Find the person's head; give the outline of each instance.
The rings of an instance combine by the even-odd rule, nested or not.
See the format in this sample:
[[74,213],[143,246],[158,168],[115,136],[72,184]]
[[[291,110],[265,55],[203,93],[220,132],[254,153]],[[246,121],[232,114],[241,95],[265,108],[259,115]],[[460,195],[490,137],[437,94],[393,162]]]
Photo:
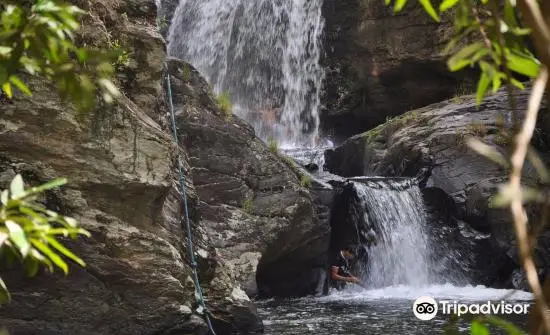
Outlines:
[[345,247],[341,249],[342,255],[347,258],[350,259],[355,257],[355,252],[354,248],[350,247]]
[[378,238],[377,240],[376,235],[373,231],[369,231],[366,236],[366,241],[368,245],[372,245],[376,246],[378,243]]

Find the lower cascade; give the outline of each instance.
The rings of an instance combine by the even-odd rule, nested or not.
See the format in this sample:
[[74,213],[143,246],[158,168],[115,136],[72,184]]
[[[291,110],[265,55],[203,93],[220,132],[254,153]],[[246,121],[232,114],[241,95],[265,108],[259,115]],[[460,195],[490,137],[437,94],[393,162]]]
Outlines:
[[354,185],[363,208],[363,224],[376,232],[376,245],[369,246],[368,255],[368,261],[365,271],[365,276],[369,287],[381,287],[401,284],[415,286],[423,286],[432,283],[430,253],[433,249],[429,244],[426,228],[427,219],[421,194],[419,187],[408,181],[404,184],[399,185],[391,185],[391,181],[366,182],[355,182]]

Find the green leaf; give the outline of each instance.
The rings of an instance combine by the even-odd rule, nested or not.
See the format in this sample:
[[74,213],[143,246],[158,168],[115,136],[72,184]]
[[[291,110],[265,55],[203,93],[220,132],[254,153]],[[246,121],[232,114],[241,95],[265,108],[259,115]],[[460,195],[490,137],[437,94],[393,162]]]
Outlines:
[[72,260],[83,267],[85,267],[86,266],[83,260],[81,259],[66,248],[61,244],[54,238],[49,236],[44,237],[50,245],[56,249],[62,254],[68,258]]
[[474,320],[471,325],[470,330],[470,334],[473,335],[489,335],[489,331],[486,325],[477,320]]
[[443,12],[453,7],[457,4],[459,0],[445,0],[440,4],[439,8],[440,12]]
[[24,93],[29,96],[32,96],[32,94],[30,90],[19,78],[15,76],[11,76],[10,79],[11,83],[15,85],[18,89]]
[[45,191],[59,187],[66,184],[68,179],[64,178],[59,178],[57,179],[56,179],[36,187],[33,187],[27,190],[28,195],[29,194],[34,194],[41,193]]
[[478,82],[476,96],[476,103],[479,105],[482,101],[485,94],[491,81],[491,80],[488,75],[487,72],[482,72],[482,73]]
[[394,7],[394,11],[395,13],[400,12],[407,3],[407,0],[396,0]]
[[9,236],[6,232],[2,231],[0,231],[0,248],[4,246],[4,243],[8,240]]
[[550,175],[546,167],[546,166],[540,156],[537,152],[533,147],[528,148],[527,156],[528,160],[532,163],[540,179],[543,183],[547,183],[550,179]]
[[446,46],[442,52],[442,54],[446,55],[446,54],[450,53],[451,50],[468,35],[474,31],[475,31],[475,27],[468,27],[464,29],[463,29],[461,33],[451,39]]
[[390,5],[391,4],[391,0],[384,0],[386,6]]
[[449,59],[448,64],[449,69],[451,72],[455,72],[460,70],[466,67],[467,66],[472,64],[472,62],[470,60],[466,59],[460,59],[462,60],[453,61],[453,63],[451,64]]
[[0,278],[0,304],[8,302],[11,302],[11,296],[9,292],[5,283],[1,277]]
[[472,63],[468,58],[476,53],[480,49],[484,47],[484,46],[481,42],[477,42],[466,46],[453,55],[447,62],[449,68],[452,72],[459,70],[468,65]]
[[504,80],[506,75],[499,73],[494,76],[493,75],[492,84],[493,84],[492,88],[493,94],[496,93],[501,86],[503,78]]
[[437,22],[440,22],[440,18],[438,17],[437,13],[434,8],[430,0],[419,0],[419,1],[424,8],[427,13]]
[[10,185],[10,194],[12,199],[17,199],[21,197],[25,194],[24,185],[24,183],[21,175],[19,174],[15,176]]
[[518,55],[514,53],[508,53],[507,56],[507,65],[509,69],[513,71],[529,77],[534,78],[538,75],[540,68],[540,64],[533,59],[522,55]]
[[515,35],[518,36],[525,36],[531,34],[531,29],[527,28],[524,28],[514,27],[510,29],[510,32]]
[[27,271],[27,275],[30,277],[34,277],[38,272],[39,268],[39,261],[34,258],[27,258],[25,261],[25,267]]
[[492,51],[489,48],[483,47],[474,54],[471,59],[471,62],[474,63],[480,60]]
[[542,203],[546,202],[546,198],[539,190],[527,187],[521,187],[521,191],[519,192],[512,191],[508,184],[501,186],[499,192],[494,196],[490,200],[489,204],[491,208],[501,208],[508,207],[513,199],[520,197],[523,204],[528,203]]
[[526,89],[525,88],[524,84],[517,80],[518,79],[513,78],[512,77],[510,81],[511,83],[511,84],[522,90]]
[[1,202],[5,207],[8,203],[9,199],[9,191],[7,190],[3,190],[0,196]]
[[35,238],[31,238],[31,242],[33,246],[46,256],[57,266],[66,274],[68,274],[68,266],[64,260],[46,245],[39,240]]
[[5,57],[9,56],[13,48],[5,46],[1,46],[0,44],[0,56]]
[[74,218],[68,217],[63,217],[64,221],[71,227],[77,227],[77,222]]
[[120,95],[120,93],[118,89],[113,83],[112,81],[102,78],[103,79],[99,79],[98,82],[102,87],[104,87],[111,96],[116,97]]
[[516,27],[519,25],[518,24],[514,7],[510,1],[506,0],[505,2],[504,0],[504,19],[507,24],[512,27]]
[[40,263],[41,263],[46,267],[49,272],[53,272],[53,265],[51,261],[40,253],[37,249],[33,248],[32,247],[30,254],[30,255]]
[[11,86],[9,82],[4,82],[2,86],[2,90],[4,91],[8,98],[11,98],[13,96]]
[[10,220],[5,220],[5,224],[9,232],[10,241],[12,241],[18,249],[22,256],[25,257],[29,253],[30,246],[25,233],[20,225],[15,222]]
[[473,150],[490,160],[508,169],[509,164],[505,157],[493,147],[473,137],[467,138],[466,144]]

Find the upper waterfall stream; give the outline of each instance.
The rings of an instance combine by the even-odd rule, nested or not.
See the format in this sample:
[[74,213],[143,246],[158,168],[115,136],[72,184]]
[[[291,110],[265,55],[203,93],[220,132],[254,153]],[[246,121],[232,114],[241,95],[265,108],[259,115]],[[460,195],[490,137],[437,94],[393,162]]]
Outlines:
[[252,124],[258,136],[264,140],[275,139],[281,147],[308,147],[318,143],[320,93],[323,71],[319,63],[321,52],[320,38],[323,28],[321,10],[322,0],[181,0],[176,10],[169,30],[168,45],[169,54],[187,61],[200,70],[217,94],[228,94],[233,104],[233,112]]

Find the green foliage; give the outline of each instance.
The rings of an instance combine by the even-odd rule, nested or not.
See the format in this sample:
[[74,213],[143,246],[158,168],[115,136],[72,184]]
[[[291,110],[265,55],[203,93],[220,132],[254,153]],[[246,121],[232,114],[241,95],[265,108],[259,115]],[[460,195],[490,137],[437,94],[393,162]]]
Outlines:
[[78,17],[85,12],[75,6],[62,4],[54,0],[36,0],[33,5],[26,5],[14,0],[7,0],[0,5],[0,85],[7,96],[12,98],[14,87],[28,95],[32,95],[31,91],[19,76],[22,71],[32,75],[39,75],[55,83],[61,98],[65,100],[70,99],[80,111],[90,110],[94,105],[96,93],[101,92],[105,101],[111,102],[119,95],[119,91],[109,79],[114,71],[111,62],[113,55],[96,50],[77,47],[74,43],[74,35],[79,26]]
[[[29,276],[36,275],[41,265],[50,271],[54,271],[54,266],[62,270],[66,274],[70,271],[63,256],[84,267],[84,262],[59,242],[57,237],[68,237],[75,238],[81,235],[90,236],[87,231],[78,227],[76,220],[49,210],[37,202],[37,198],[44,192],[66,184],[66,179],[58,179],[42,185],[25,189],[22,177],[18,174],[12,181],[8,190],[2,190],[0,198],[1,202],[0,213],[0,254],[2,259],[10,263],[17,260],[23,263]],[[10,295],[4,282],[0,279],[1,288],[0,293],[1,302],[10,301]]]
[[280,156],[284,163],[286,163],[291,169],[296,170],[297,168],[295,161],[290,157],[286,155],[280,155]]
[[157,28],[160,30],[164,30],[168,29],[169,25],[169,23],[166,17],[167,16],[157,17]]
[[271,152],[275,154],[279,154],[279,149],[277,141],[273,138],[270,138],[268,141],[268,147]]
[[122,47],[119,41],[120,40],[113,40],[109,41],[109,47],[115,54],[117,58],[116,59],[112,64],[116,69],[120,69],[124,67],[126,67],[130,65],[130,58],[131,54],[127,50]]
[[249,214],[252,212],[253,208],[253,202],[251,198],[246,198],[243,203],[242,208],[244,212]]
[[221,92],[216,98],[216,102],[218,107],[223,113],[225,115],[226,119],[230,119],[232,116],[232,104],[231,99],[228,92]]
[[[454,14],[455,35],[445,49],[445,53],[454,52],[447,62],[450,71],[457,71],[469,66],[478,66],[482,72],[477,85],[476,101],[479,105],[491,86],[494,93],[501,87],[502,83],[509,83],[521,89],[525,88],[520,81],[518,75],[532,78],[536,77],[540,69],[540,63],[529,50],[525,41],[526,35],[530,34],[530,30],[523,28],[516,18],[516,1],[506,0],[502,3],[496,0],[484,0],[480,2],[467,0],[445,0],[440,3],[439,12],[441,14],[452,9]],[[439,22],[439,17],[429,0],[418,0],[433,19]],[[398,13],[405,5],[408,0],[395,0],[394,9]],[[391,4],[392,0],[385,0],[387,5]]]
[[387,118],[385,123],[381,124],[374,128],[364,133],[365,146],[369,146],[372,141],[377,139],[381,136],[384,138],[386,138],[403,127],[423,120],[422,110],[414,110],[391,118],[389,117]]
[[474,93],[475,93],[469,86],[464,83],[460,83],[456,88],[455,90],[455,94],[452,99],[452,103],[458,104],[462,103],[466,101],[471,97],[468,96]]
[[305,174],[301,176],[300,184],[302,187],[311,188],[312,184],[312,180],[311,176]]
[[185,64],[184,63],[183,69],[182,78],[185,82],[189,82],[191,80],[192,76],[192,71],[189,65]]

